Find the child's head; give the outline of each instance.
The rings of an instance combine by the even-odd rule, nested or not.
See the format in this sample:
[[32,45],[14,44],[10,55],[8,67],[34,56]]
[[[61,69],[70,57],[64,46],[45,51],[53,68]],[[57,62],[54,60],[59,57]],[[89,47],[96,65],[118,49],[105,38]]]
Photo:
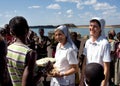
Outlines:
[[87,65],[85,71],[85,78],[86,82],[88,85],[89,86],[100,86],[100,85],[102,81],[102,79],[103,81],[105,77],[104,74],[104,70],[102,66],[103,65],[101,65],[97,63],[91,63]]
[[26,37],[29,31],[29,27],[27,21],[24,17],[20,16],[15,16],[17,17],[14,17],[9,21],[9,25],[12,33],[13,35],[19,38],[20,37],[24,37],[25,36]]

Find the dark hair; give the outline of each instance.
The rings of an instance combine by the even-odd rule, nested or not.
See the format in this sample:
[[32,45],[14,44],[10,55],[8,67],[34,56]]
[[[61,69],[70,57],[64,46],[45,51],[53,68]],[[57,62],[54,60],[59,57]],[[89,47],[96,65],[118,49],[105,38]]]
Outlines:
[[22,36],[28,33],[29,29],[29,27],[27,21],[24,17],[20,16],[15,16],[17,17],[13,17],[9,22],[9,24],[12,34],[18,37],[21,36]]
[[92,22],[96,22],[99,26],[100,28],[101,26],[100,22],[96,19],[92,19],[92,20],[89,21]]
[[102,81],[102,79],[103,81],[105,77],[104,72],[104,70],[102,65],[97,63],[91,63],[87,65],[85,70],[85,74],[86,82],[88,85],[89,86],[100,86],[100,85]]
[[116,36],[118,39],[120,36],[120,32],[118,32]]
[[5,29],[9,29],[9,24],[5,24],[4,27]]
[[108,38],[110,39],[114,39],[114,36],[110,33],[108,33]]
[[6,34],[7,33],[5,28],[1,28],[0,33],[1,36],[5,36]]
[[44,28],[39,28],[39,32],[42,31],[44,32]]
[[0,35],[0,57],[6,56],[7,52],[7,44],[3,37]]
[[71,36],[73,36],[77,37],[77,33],[75,32],[71,32]]

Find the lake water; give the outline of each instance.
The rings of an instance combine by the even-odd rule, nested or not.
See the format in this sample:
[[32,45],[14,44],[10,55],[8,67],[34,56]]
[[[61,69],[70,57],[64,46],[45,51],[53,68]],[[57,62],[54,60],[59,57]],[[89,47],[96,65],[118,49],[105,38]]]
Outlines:
[[[73,31],[74,31],[78,33],[79,34],[81,34],[81,36],[88,35],[89,35],[89,30],[86,28],[82,29],[84,28],[72,28],[68,30]],[[53,31],[54,31],[54,28],[44,28],[44,33],[45,31],[44,35],[48,36],[48,32]],[[36,35],[40,35],[38,33],[38,28],[32,28],[32,30],[36,33],[38,34]],[[112,29],[106,28],[105,31],[105,35],[107,36],[108,31]],[[120,28],[114,28],[114,29],[116,33],[120,32]]]

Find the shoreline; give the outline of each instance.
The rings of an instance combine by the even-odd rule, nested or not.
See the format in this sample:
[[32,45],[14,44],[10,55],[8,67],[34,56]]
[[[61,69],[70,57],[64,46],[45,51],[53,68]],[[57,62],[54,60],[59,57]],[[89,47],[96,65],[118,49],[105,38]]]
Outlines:
[[[34,29],[37,28],[47,28],[52,29],[50,28],[55,28],[59,25],[56,26],[50,25],[40,25],[36,26],[29,26],[29,27]],[[67,26],[70,28],[75,28],[82,29],[89,28],[89,25],[75,25],[73,26]],[[120,28],[120,25],[106,25],[105,28],[107,29],[108,28],[113,29]]]
[[[111,29],[120,28],[120,25],[109,25],[104,27],[107,29],[110,28]],[[89,28],[89,26],[88,25],[82,26],[83,25],[79,26],[76,26],[76,28],[82,29]]]

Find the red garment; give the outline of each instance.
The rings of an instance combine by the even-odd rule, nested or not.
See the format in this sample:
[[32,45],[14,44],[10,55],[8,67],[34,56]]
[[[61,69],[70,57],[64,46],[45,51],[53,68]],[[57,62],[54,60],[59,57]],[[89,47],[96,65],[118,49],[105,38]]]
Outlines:
[[7,34],[5,37],[5,41],[6,40],[8,45],[14,42],[15,38],[11,35]]

